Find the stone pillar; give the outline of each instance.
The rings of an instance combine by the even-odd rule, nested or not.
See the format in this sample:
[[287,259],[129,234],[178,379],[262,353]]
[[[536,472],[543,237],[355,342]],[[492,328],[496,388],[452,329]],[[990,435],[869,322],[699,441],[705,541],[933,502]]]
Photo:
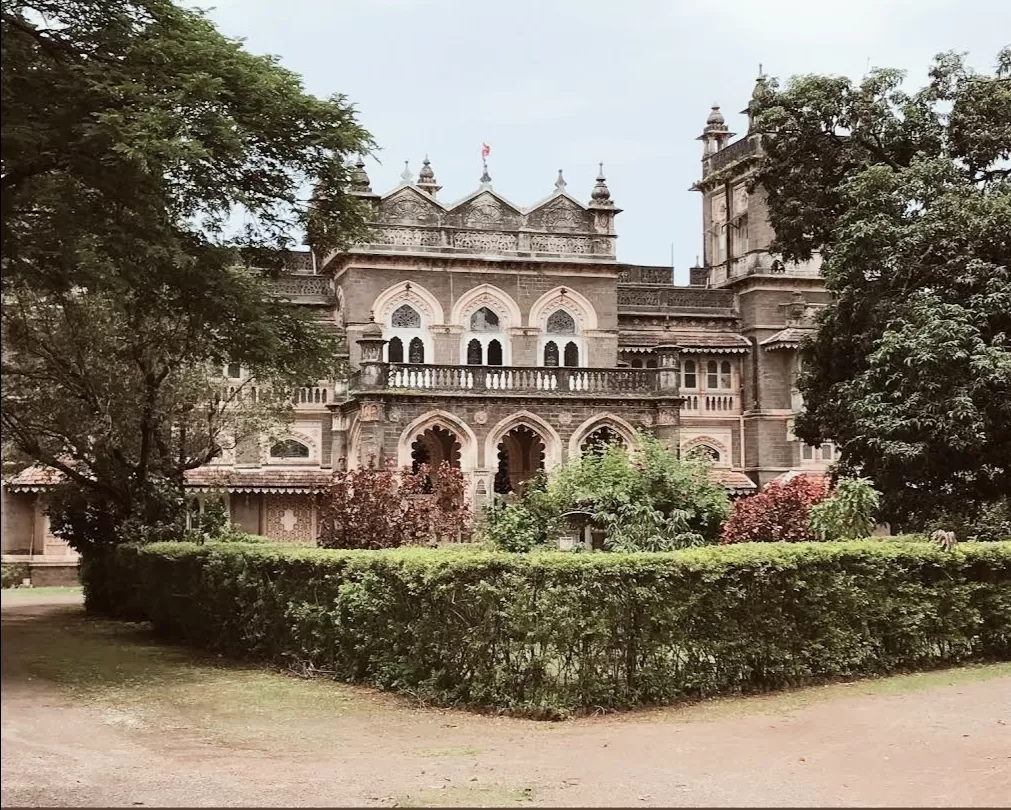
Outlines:
[[388,364],[383,361],[383,347],[387,342],[382,336],[382,328],[375,322],[374,317],[370,317],[370,321],[362,332],[362,337],[355,342],[360,346],[361,357],[359,373],[356,387],[363,389],[386,389],[388,381]]
[[658,361],[656,437],[669,449],[676,452],[679,446],[679,417],[682,400],[680,393],[680,365],[679,361],[680,347],[673,345],[662,345],[656,347],[655,351]]

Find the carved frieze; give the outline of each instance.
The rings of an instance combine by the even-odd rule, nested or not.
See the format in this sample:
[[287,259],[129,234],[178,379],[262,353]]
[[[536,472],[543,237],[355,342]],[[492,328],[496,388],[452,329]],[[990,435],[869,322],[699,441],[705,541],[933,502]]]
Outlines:
[[493,253],[504,251],[515,251],[517,247],[516,235],[498,232],[458,232],[453,235],[453,247],[464,248],[481,252]]
[[415,228],[382,227],[373,229],[373,243],[383,245],[410,246],[437,246],[441,243],[440,233],[436,230],[430,230]]

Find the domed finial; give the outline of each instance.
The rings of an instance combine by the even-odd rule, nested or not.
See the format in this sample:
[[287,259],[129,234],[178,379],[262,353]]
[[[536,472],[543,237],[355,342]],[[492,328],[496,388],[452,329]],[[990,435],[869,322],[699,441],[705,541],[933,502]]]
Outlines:
[[409,168],[409,161],[405,160],[404,164],[405,168],[401,176],[402,183],[406,185],[412,185],[414,181],[413,180],[413,176]]
[[591,196],[592,204],[598,205],[609,206],[614,205],[610,198],[610,192],[606,184],[606,179],[603,172],[603,165],[601,161],[599,165],[599,170],[595,185],[592,191]]
[[370,180],[365,170],[365,164],[363,158],[359,155],[357,159],[353,164],[349,173],[350,189],[352,192],[365,193],[371,193]]
[[437,192],[442,187],[437,184],[434,172],[431,166],[428,156],[426,155],[423,161],[423,165],[420,171],[417,186],[422,190],[434,198]]
[[720,105],[713,103],[710,113],[706,120],[707,128],[712,127],[722,127],[725,123],[725,119],[720,109]]
[[558,172],[558,176],[555,185],[556,193],[564,192],[567,184],[563,176],[563,170],[559,168]]

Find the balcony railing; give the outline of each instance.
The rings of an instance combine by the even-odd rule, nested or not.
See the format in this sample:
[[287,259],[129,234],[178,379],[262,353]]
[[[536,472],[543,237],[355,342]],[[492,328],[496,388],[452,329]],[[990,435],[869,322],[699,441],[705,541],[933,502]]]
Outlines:
[[[296,388],[291,392],[289,401],[297,409],[308,409],[321,407],[333,402],[335,398],[333,388],[330,384],[307,387]],[[269,386],[251,385],[247,384],[242,386],[231,385],[222,390],[222,395],[237,402],[257,403],[274,401],[275,393]]]
[[684,397],[684,403],[681,411],[687,415],[733,415],[739,413],[739,401],[733,394],[698,394],[686,393]]
[[[420,365],[393,365],[389,367],[386,381],[388,390],[466,393],[536,394],[583,396],[606,395],[646,395],[661,392],[662,369],[569,368],[565,367],[503,367],[440,365]],[[357,387],[356,380],[352,380],[352,387]]]
[[758,150],[758,142],[756,138],[746,136],[741,139],[730,144],[721,150],[713,154],[708,160],[708,169],[711,173],[746,157],[757,154]]

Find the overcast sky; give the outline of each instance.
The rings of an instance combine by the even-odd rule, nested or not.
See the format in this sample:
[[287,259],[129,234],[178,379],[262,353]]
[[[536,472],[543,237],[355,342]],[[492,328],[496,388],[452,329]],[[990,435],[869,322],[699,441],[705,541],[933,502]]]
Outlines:
[[632,263],[669,264],[673,242],[678,283],[683,283],[701,245],[699,196],[688,190],[699,174],[700,144],[696,141],[712,103],[720,103],[734,132],[742,131],[746,122],[738,112],[746,105],[759,65],[781,79],[800,73],[832,73],[859,77],[869,65],[903,68],[918,86],[934,53],[950,49],[966,51],[975,67],[991,71],[997,51],[1011,40],[1011,3],[994,0],[738,0],[711,3],[676,0],[354,0],[218,0],[210,15],[226,35],[245,39],[249,51],[277,54],[285,66],[301,74],[309,91],[322,97],[339,91],[351,99],[382,149],[367,167],[375,191],[386,192],[397,184],[406,159],[416,174],[427,152],[443,189],[439,198],[453,202],[478,187],[481,142],[491,145],[489,167],[495,190],[519,206],[528,206],[549,195],[560,167],[574,196],[587,202],[601,160],[613,198],[624,211],[618,219],[618,259]]

